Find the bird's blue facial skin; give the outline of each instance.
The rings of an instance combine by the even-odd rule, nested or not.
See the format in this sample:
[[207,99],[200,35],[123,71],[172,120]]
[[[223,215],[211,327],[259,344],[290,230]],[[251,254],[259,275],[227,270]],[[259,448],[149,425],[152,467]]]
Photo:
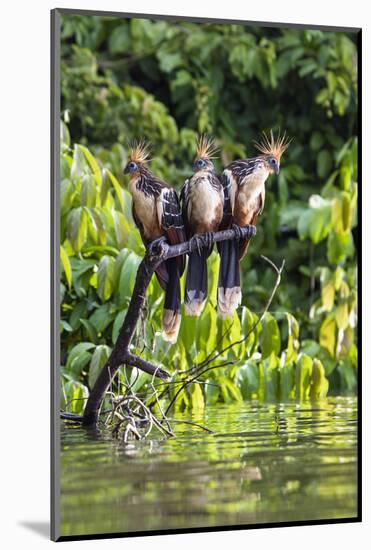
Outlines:
[[131,173],[136,172],[139,170],[138,165],[134,162],[132,161],[128,163],[125,168],[124,173]]
[[280,169],[279,162],[274,157],[270,157],[268,160],[268,163],[272,170],[273,171],[277,174],[279,173],[279,167]]
[[193,166],[195,171],[205,169],[207,165],[206,161],[202,159],[197,159],[194,163],[194,165]]

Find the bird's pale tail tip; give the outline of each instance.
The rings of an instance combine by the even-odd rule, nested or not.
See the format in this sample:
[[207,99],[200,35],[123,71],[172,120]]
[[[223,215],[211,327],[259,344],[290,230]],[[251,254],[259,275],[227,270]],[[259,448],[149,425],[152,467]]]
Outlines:
[[162,330],[163,328],[162,336],[164,340],[170,343],[174,344],[177,340],[178,335],[180,327],[181,320],[181,316],[179,312],[167,309],[164,309],[162,319]]
[[223,320],[227,319],[233,316],[235,311],[241,303],[242,298],[241,289],[240,287],[225,288],[219,287],[218,290],[218,306],[217,310],[219,318]]
[[206,302],[206,300],[193,300],[185,303],[185,312],[187,316],[194,317],[199,317],[201,314],[205,306]]

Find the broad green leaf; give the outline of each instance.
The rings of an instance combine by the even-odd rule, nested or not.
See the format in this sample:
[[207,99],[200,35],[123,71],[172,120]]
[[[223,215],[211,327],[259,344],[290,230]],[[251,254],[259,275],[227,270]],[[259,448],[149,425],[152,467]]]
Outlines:
[[122,267],[121,270],[119,282],[119,292],[120,304],[127,302],[131,297],[134,287],[137,272],[141,259],[134,252],[130,252],[126,258]]
[[120,184],[116,178],[112,173],[110,170],[107,170],[108,177],[116,193],[121,209],[124,214],[125,210],[125,205],[123,189],[122,189]]
[[244,401],[240,390],[236,384],[231,380],[224,376],[222,376],[217,380],[220,385],[221,392],[226,403],[233,401]]
[[71,210],[68,217],[67,226],[67,236],[70,243],[72,247],[75,252],[80,252],[86,241],[87,237],[87,228],[88,230],[87,216],[85,211],[83,207],[79,207]]
[[298,223],[297,228],[300,239],[302,240],[308,237],[312,219],[312,215],[313,211],[312,209],[308,209],[308,210],[301,214],[301,215],[298,220]]
[[131,390],[134,394],[140,391],[146,383],[151,382],[153,377],[149,374],[138,369],[134,367],[131,374],[130,380],[130,384]]
[[262,358],[264,359],[268,357],[273,353],[277,356],[279,354],[281,347],[281,342],[280,333],[277,321],[274,318],[270,313],[267,313],[262,321],[262,333],[260,337],[260,342],[262,354]]
[[89,320],[95,328],[98,334],[103,332],[107,327],[111,323],[115,317],[115,314],[112,307],[112,304],[109,302],[98,307],[90,317]]
[[317,131],[315,131],[312,135],[310,141],[310,146],[312,150],[317,151],[323,146],[324,142],[323,134]]
[[295,387],[295,368],[293,364],[284,364],[279,370],[279,397],[282,401],[286,401],[292,397],[293,391]]
[[72,311],[69,317],[69,323],[72,327],[74,331],[75,330],[79,328],[81,324],[81,319],[86,317],[88,309],[88,305],[86,301],[80,301],[78,302],[77,302]]
[[86,352],[95,348],[95,344],[90,342],[81,342],[77,344],[71,349],[71,350],[68,355],[66,366],[67,371],[72,368],[71,367],[75,359],[85,352]]
[[317,341],[308,339],[302,341],[300,347],[301,351],[306,354],[312,357],[313,358],[317,357],[319,354],[321,349],[319,344]]
[[81,374],[83,370],[89,363],[91,359],[92,355],[92,353],[87,351],[83,351],[79,356],[75,357],[71,364],[69,371],[75,380],[79,380],[78,379]]
[[62,152],[63,152],[69,149],[70,145],[70,136],[68,128],[64,121],[60,121],[60,139]]
[[346,303],[342,303],[338,305],[337,306],[335,312],[335,317],[338,328],[344,330],[348,327],[349,321],[348,304]]
[[[85,210],[89,216],[90,220],[94,225],[94,229],[96,233],[96,237],[95,240],[97,240],[99,244],[103,246],[106,245],[107,239],[107,232],[104,221],[104,217],[100,209],[96,208],[86,208]],[[89,253],[89,249],[93,249],[93,247],[89,247],[85,249],[85,255]],[[117,253],[117,249],[111,248],[115,250],[115,253]]]
[[356,369],[352,366],[350,362],[345,360],[339,364],[338,369],[341,377],[342,387],[342,392],[355,392],[357,388],[357,373]]
[[216,307],[217,290],[219,273],[219,266],[220,262],[219,259],[219,255],[214,251],[210,256],[208,260],[208,289],[209,303]]
[[130,253],[130,250],[126,248],[120,250],[116,258],[115,263],[114,276],[115,286],[117,286],[119,282],[120,277],[122,268],[126,260]]
[[112,214],[114,222],[114,226],[117,243],[117,247],[120,249],[128,245],[128,238],[130,230],[130,226],[122,213],[118,211],[113,211]]
[[252,330],[255,324],[254,316],[250,310],[246,307],[242,306],[241,311],[241,328],[242,336],[247,338],[244,343],[243,353],[248,356],[251,355],[257,332],[256,329]]
[[109,50],[113,53],[124,53],[128,52],[131,44],[130,31],[130,26],[128,22],[125,22],[114,29],[112,33],[110,34],[108,42]]
[[98,294],[101,300],[105,302],[110,298],[114,290],[114,273],[115,259],[108,255],[102,257],[99,263],[98,268]]
[[68,256],[63,246],[61,244],[60,249],[60,255],[61,261],[66,278],[69,289],[71,289],[72,281],[72,273],[71,264]]
[[84,146],[80,144],[75,147],[77,147],[81,150],[89,166],[95,177],[98,184],[101,185],[102,183],[102,177],[100,169],[98,164],[94,157],[90,152],[87,147]]
[[279,396],[279,379],[278,362],[278,358],[273,351],[269,356],[264,359],[261,364],[260,373],[263,377],[264,394],[264,398],[269,401],[277,399]]
[[95,207],[97,193],[96,192],[96,184],[92,175],[85,174],[82,179],[80,196],[81,200],[81,205],[89,207]]
[[325,318],[321,325],[319,333],[319,339],[320,345],[328,351],[333,358],[335,356],[336,334],[336,322],[332,315]]
[[329,385],[327,378],[326,380],[325,370],[320,360],[318,359],[313,359],[312,378],[312,384],[310,392],[311,399],[320,399],[326,397],[328,391]]
[[111,350],[107,345],[98,345],[95,350],[90,363],[88,380],[90,389],[92,389],[103,367],[106,363],[110,354]]
[[191,355],[195,347],[196,342],[197,326],[197,319],[194,317],[188,317],[183,312],[179,336],[179,337],[184,345],[187,353],[188,351]]
[[213,379],[209,379],[206,381],[205,388],[205,393],[206,405],[212,405],[217,403],[219,399],[219,393],[220,391],[218,383]]
[[76,180],[82,177],[84,174],[89,173],[89,168],[87,163],[83,152],[80,146],[77,143],[74,148],[73,157],[73,162],[71,168],[71,178]]
[[111,183],[106,168],[102,168],[102,185],[100,191],[100,204],[103,208],[106,204],[107,199],[111,197],[110,193],[109,192],[111,188]]
[[321,295],[323,306],[326,311],[331,311],[333,307],[334,303],[335,293],[335,289],[334,284],[332,280],[329,280],[321,289]]
[[328,261],[332,264],[337,265],[343,263],[347,257],[351,257],[354,252],[354,246],[352,234],[351,232],[343,233],[339,234],[334,231],[331,231],[327,241],[327,253]]
[[70,324],[66,321],[65,320],[61,320],[60,323],[60,330],[62,334],[63,330],[67,331],[68,332],[72,332],[73,330],[73,329]]
[[116,316],[113,324],[112,333],[112,340],[113,344],[115,344],[117,340],[120,331],[126,316],[127,311],[126,309],[124,310],[119,312]]
[[72,205],[74,196],[76,189],[74,184],[71,180],[67,179],[62,179],[60,187],[60,201],[61,215],[67,214]]
[[[219,350],[224,349],[235,343],[240,341],[242,338],[241,328],[241,324],[240,320],[236,311],[235,311],[233,316],[225,320],[217,319],[217,339],[221,342],[219,346]],[[241,350],[241,344],[237,344],[229,349],[227,353],[230,353],[233,357],[238,357]]]
[[351,229],[352,221],[352,214],[351,201],[349,193],[343,191],[342,196],[342,219],[344,231],[348,231]]
[[299,357],[299,360],[296,366],[296,398],[300,400],[308,399],[309,395],[311,383],[313,361],[311,357],[305,354],[301,353]]
[[188,394],[187,389],[182,389],[177,396],[175,403],[175,410],[182,411],[189,408],[191,403],[190,397]]
[[217,340],[216,342],[217,328],[217,315],[215,309],[208,302],[199,320],[198,325],[198,338],[199,346],[204,349],[206,354],[208,354],[216,348]]
[[88,389],[81,383],[70,379],[66,379],[63,377],[61,377],[61,401],[60,405],[62,410],[79,414],[83,412],[85,406],[86,400],[89,394]]
[[341,233],[344,231],[343,220],[342,201],[340,197],[338,197],[333,200],[332,207],[332,216],[331,218],[332,224],[334,228],[337,233]]
[[203,409],[205,405],[205,403],[203,393],[200,385],[196,383],[194,383],[191,388],[190,391],[191,401],[191,405],[193,409]]
[[333,165],[333,161],[331,153],[327,150],[321,150],[317,157],[317,171],[320,178],[323,179],[329,174]]
[[325,238],[327,237],[331,228],[331,205],[330,203],[318,208],[314,208],[312,211],[312,215],[310,220],[309,233],[311,239],[316,245]]
[[94,326],[89,320],[85,319],[81,319],[81,323],[84,327],[89,338],[94,344],[98,344],[98,338],[96,330]]
[[240,390],[242,396],[244,400],[247,400],[257,396],[257,394],[259,387],[259,370],[255,362],[251,360],[246,362],[246,364],[239,368],[236,380],[236,382]]

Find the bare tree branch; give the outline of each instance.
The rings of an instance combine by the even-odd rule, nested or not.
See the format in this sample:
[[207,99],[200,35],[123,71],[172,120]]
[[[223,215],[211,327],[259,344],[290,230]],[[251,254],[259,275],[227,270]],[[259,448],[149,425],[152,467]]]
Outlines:
[[198,235],[185,242],[175,245],[171,245],[161,240],[157,245],[150,247],[138,268],[135,285],[127,313],[115,345],[107,362],[102,369],[91,391],[86,404],[83,417],[74,416],[71,412],[68,416],[70,420],[82,421],[87,425],[97,425],[100,409],[106,393],[120,366],[125,365],[135,367],[154,376],[165,380],[170,377],[169,373],[164,369],[149,362],[130,352],[130,345],[142,310],[144,306],[146,292],[152,276],[156,269],[163,261],[210,246],[211,243],[229,240],[249,239],[257,234],[255,226],[250,225],[242,228],[238,231],[231,229],[203,235]]

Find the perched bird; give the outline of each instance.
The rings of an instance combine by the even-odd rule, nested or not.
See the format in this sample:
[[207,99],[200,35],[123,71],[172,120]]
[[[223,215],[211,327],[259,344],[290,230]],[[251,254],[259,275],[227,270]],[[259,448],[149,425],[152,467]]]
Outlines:
[[[183,215],[188,239],[193,238],[197,239],[197,235],[206,234],[217,231],[223,215],[223,189],[214,167],[213,160],[216,150],[213,140],[203,134],[198,141],[196,157],[193,166],[194,175],[186,181],[181,192]],[[207,259],[212,250],[212,242],[208,248],[203,247],[189,254],[185,290],[185,304],[186,314],[192,316],[199,316],[204,308],[208,291],[207,268]]]
[[[185,241],[186,237],[179,200],[176,191],[163,181],[157,177],[148,169],[149,153],[148,147],[145,143],[141,142],[131,148],[129,160],[123,172],[130,174],[129,190],[132,196],[132,211],[134,220],[140,232],[144,245],[148,248],[152,247],[161,240],[165,239],[171,244],[178,244]],[[181,300],[180,287],[180,278],[184,271],[185,265],[185,256],[180,256],[176,258],[169,259],[162,263],[156,271],[157,278],[161,286],[165,291],[165,299],[162,320],[163,335],[164,339],[172,343],[176,341],[179,331],[181,318],[180,311]]]
[[[286,139],[286,134],[275,139],[271,129],[269,138],[264,132],[261,142],[255,142],[255,146],[262,154],[254,158],[234,161],[225,168],[222,174],[221,179],[224,191],[224,211],[221,229],[232,227],[238,228],[249,224],[256,225],[258,216],[263,211],[265,196],[265,182],[271,173],[279,174],[281,156],[289,145],[291,140]],[[220,266],[218,286],[218,315],[224,319],[231,317],[241,301],[240,270],[239,263],[247,251],[249,240],[245,239],[221,242],[218,247],[220,255]]]

